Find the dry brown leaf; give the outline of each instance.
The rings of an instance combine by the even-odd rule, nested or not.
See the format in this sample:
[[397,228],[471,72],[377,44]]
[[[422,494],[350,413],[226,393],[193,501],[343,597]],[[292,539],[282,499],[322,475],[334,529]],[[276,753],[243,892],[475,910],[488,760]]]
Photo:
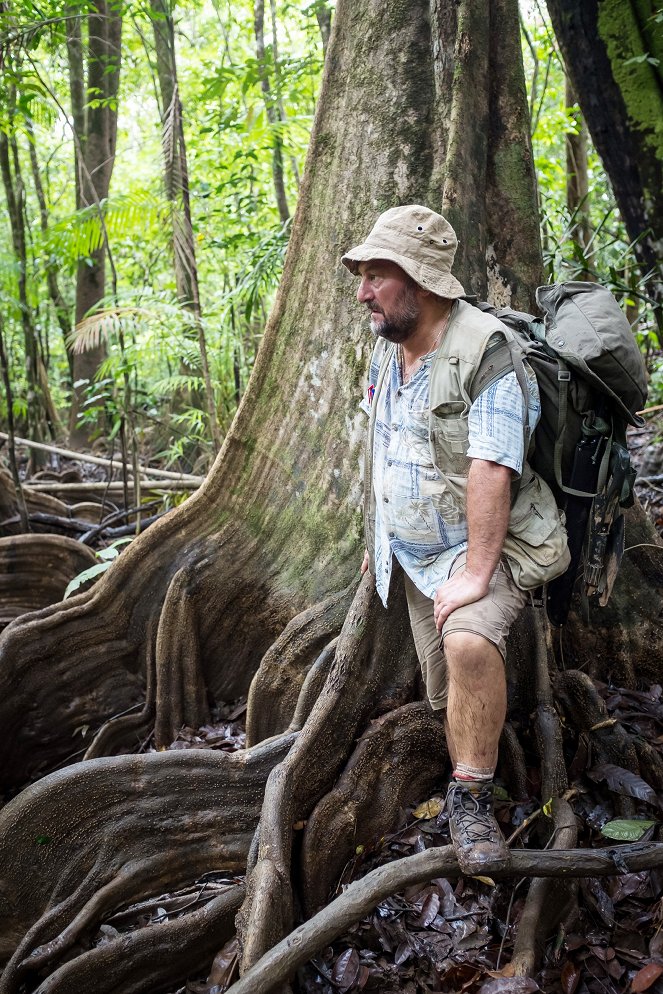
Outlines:
[[441,797],[437,796],[433,797],[417,806],[413,812],[413,817],[420,819],[427,819],[436,818],[442,810],[443,806],[443,801]]
[[640,969],[634,977],[631,983],[631,991],[635,994],[648,990],[652,985],[663,973],[663,963],[658,963],[650,962]]

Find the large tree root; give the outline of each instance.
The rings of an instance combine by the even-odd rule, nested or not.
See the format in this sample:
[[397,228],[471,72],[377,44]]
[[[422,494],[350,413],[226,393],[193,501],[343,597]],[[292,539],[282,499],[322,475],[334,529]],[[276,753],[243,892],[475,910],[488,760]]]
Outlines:
[[[577,908],[576,898],[577,886],[573,881],[536,876],[531,882],[522,916],[519,923],[512,960],[515,975],[531,976],[539,965],[544,951],[546,941],[562,920],[573,916]],[[556,797],[552,803],[553,832],[551,836],[552,850],[570,850],[577,844],[577,825],[574,813],[568,801]]]
[[0,629],[24,613],[41,609],[61,600],[69,581],[96,562],[93,552],[73,539],[56,535],[31,534],[0,538]]
[[231,887],[199,909],[167,922],[141,928],[104,943],[63,964],[39,985],[36,994],[115,994],[118,990],[124,994],[140,994],[165,985],[173,985],[210,963],[216,951],[234,932],[234,917],[244,895],[244,886],[239,885]]
[[299,863],[299,892],[304,916],[308,918],[325,904],[348,859],[358,846],[367,847],[375,843],[393,827],[395,812],[409,802],[425,797],[442,778],[447,760],[447,748],[442,724],[426,704],[412,703],[389,713],[385,718],[374,721],[360,738],[349,761],[333,788],[316,806],[306,824]]
[[48,776],[25,791],[0,813],[0,850],[12,855],[4,859],[0,890],[0,955],[15,952],[3,976],[1,991],[14,991],[24,971],[55,965],[79,937],[120,907],[185,884],[209,871],[243,871],[258,817],[267,775],[294,743],[296,736],[284,736],[244,752],[224,755],[210,751],[177,752],[94,760]]
[[[552,801],[552,830],[548,842],[554,849],[572,849],[577,843],[577,827],[574,814],[569,803],[560,797],[569,785],[564,757],[561,723],[554,704],[549,668],[554,662],[550,639],[550,629],[541,610],[534,610],[533,616],[536,698],[534,729],[541,765],[541,794],[544,804]],[[531,881],[514,948],[513,963],[516,975],[531,975],[539,964],[548,936],[564,918],[568,917],[576,906],[576,886],[567,881],[537,877]]]
[[356,590],[355,581],[349,587],[293,618],[273,645],[268,649],[252,681],[249,693],[246,731],[247,745],[252,745],[284,730],[292,719],[307,672],[322,650],[340,631]]
[[[0,743],[2,777],[7,785],[20,784],[70,758],[81,728],[100,729],[110,716],[121,714],[144,702],[146,643],[158,618],[159,630],[157,710],[163,743],[171,741],[183,721],[205,714],[207,692],[217,700],[232,700],[246,693],[260,658],[289,619],[293,607],[261,588],[247,572],[245,564],[256,554],[257,540],[242,535],[233,525],[213,537],[198,535],[182,550],[187,521],[177,526],[169,513],[125,551],[92,592],[15,620],[0,637],[0,716],[5,732]],[[193,530],[198,525],[187,504],[182,506]],[[252,617],[252,624],[240,630],[237,617]],[[232,656],[223,648],[234,643]],[[148,573],[144,563],[154,560]]]
[[148,627],[147,637],[144,644],[146,681],[145,700],[143,705],[130,713],[114,716],[104,723],[98,731],[84,754],[83,759],[88,760],[110,755],[124,751],[135,752],[137,744],[142,743],[149,738],[154,727],[156,684],[155,643],[151,630],[157,626],[154,620]]
[[[267,994],[293,974],[296,969],[340,935],[351,925],[360,920],[385,898],[406,888],[439,877],[454,879],[461,875],[452,846],[446,846],[427,850],[382,866],[356,881],[322,911],[300,926],[266,953],[230,990],[235,994]],[[652,843],[642,844],[638,843],[599,850],[540,851],[525,850],[512,853],[510,867],[498,870],[487,865],[485,874],[496,881],[525,876],[550,877],[565,879],[613,875],[663,867],[663,844]]]
[[274,769],[268,780],[261,818],[256,863],[249,875],[246,900],[238,919],[243,946],[243,965],[246,969],[290,929],[293,920],[294,898],[290,873],[294,823],[308,817],[317,802],[333,785],[352,748],[355,735],[370,716],[405,702],[412,696],[416,669],[401,583],[390,597],[393,605],[388,616],[378,601],[373,578],[366,574],[358,590],[341,632],[334,661],[323,689],[295,745],[284,762]]

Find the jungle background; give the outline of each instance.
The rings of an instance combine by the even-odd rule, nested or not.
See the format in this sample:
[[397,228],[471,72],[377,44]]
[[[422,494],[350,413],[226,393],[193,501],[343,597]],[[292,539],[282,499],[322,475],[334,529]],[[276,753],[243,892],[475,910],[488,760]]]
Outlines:
[[[441,758],[429,775],[393,789],[400,820],[362,808],[365,825],[319,873],[311,854],[329,822],[321,814],[310,841],[293,846],[294,898],[282,889],[290,867],[260,878],[261,847],[249,851],[266,779],[302,729],[333,658],[344,616],[373,616],[367,601],[349,607],[358,580],[346,564],[361,552],[354,497],[339,485],[335,500],[353,505],[351,529],[301,522],[301,548],[332,546],[305,578],[287,563],[283,535],[297,533],[296,522],[270,513],[270,490],[251,479],[265,503],[237,542],[235,573],[219,581],[209,520],[192,499],[223,449],[212,487],[237,487],[240,444],[252,455],[269,448],[233,418],[245,394],[283,273],[335,11],[326,3],[99,3],[0,4],[0,165],[4,194],[0,260],[1,622],[6,631],[5,702],[15,700],[5,745],[6,829],[27,823],[30,845],[47,854],[56,833],[36,825],[47,809],[65,836],[77,839],[82,821],[62,829],[72,785],[88,803],[115,775],[100,757],[124,755],[113,770],[134,784],[137,771],[122,759],[197,751],[246,755],[249,800],[235,801],[203,775],[195,803],[173,786],[189,837],[208,806],[224,807],[229,843],[209,861],[182,848],[181,868],[144,863],[126,893],[117,882],[132,875],[130,858],[111,855],[100,872],[98,853],[127,852],[119,800],[89,831],[88,852],[12,885],[32,859],[26,849],[3,891],[11,908],[2,949],[11,957],[2,990],[100,990],[105,955],[118,964],[124,935],[135,936],[136,969],[109,968],[108,990],[224,991],[235,979],[241,952],[245,972],[295,924],[371,869],[447,840],[437,824],[443,743],[394,662],[389,703],[375,716],[350,776],[362,784],[362,763],[401,727],[391,716],[407,708],[426,751],[435,742]],[[457,882],[452,867],[385,899],[346,934],[338,930],[298,974],[299,989],[409,991],[658,990],[663,976],[660,869],[583,880],[579,898],[583,915],[568,932],[558,922],[545,951],[516,945],[515,926],[530,914],[521,890]],[[613,289],[631,322],[651,374],[646,424],[629,435],[642,504],[659,531],[663,524],[663,471],[658,440],[663,402],[660,269],[653,265],[661,221],[656,202],[637,233],[626,223],[584,119],[570,80],[546,8],[523,1],[518,13],[545,280],[596,279]],[[568,706],[568,781],[540,781],[526,743],[520,785],[506,782],[502,823],[517,838],[526,837],[553,793],[573,801],[586,846],[660,838],[662,691],[657,643],[644,637],[614,681],[588,663],[602,651],[600,637],[585,648],[561,639],[556,654],[593,675],[593,696],[581,680],[558,691]],[[263,614],[257,613],[220,677],[208,671],[222,638],[208,635],[198,597],[227,604],[227,632],[251,623],[250,566],[268,547]],[[662,10],[634,4],[644,25],[640,45],[614,55],[625,74],[654,79],[647,115],[660,104]],[[324,794],[314,770],[280,816],[299,834],[310,820],[301,796]],[[322,408],[330,385],[323,362],[309,374],[305,405]],[[590,746],[591,731],[624,723],[635,741]],[[140,563],[177,561],[164,597]],[[161,522],[179,522],[160,553],[137,537]],[[308,308],[337,275],[316,270],[310,284],[296,290]],[[359,397],[366,356],[353,342],[343,355]],[[654,599],[661,583],[660,556],[636,579]],[[297,490],[307,473],[304,463],[271,478]],[[254,881],[234,930],[247,855]],[[348,197],[340,173],[325,210]],[[263,380],[273,421],[280,408],[273,383]],[[13,659],[29,661],[33,675],[14,679]],[[48,878],[52,899],[40,908],[37,881]],[[325,135],[318,134],[309,168],[325,156]],[[159,661],[168,643],[177,662],[171,674]],[[125,597],[137,605],[124,636]],[[164,607],[157,634],[149,599]],[[307,429],[291,445],[315,448]],[[85,614],[95,631],[71,628]],[[140,664],[114,665],[136,650]],[[394,656],[407,637],[395,628]],[[337,559],[341,563],[336,584],[327,575]],[[119,587],[133,570],[136,589]],[[49,638],[67,645],[59,658]],[[390,744],[394,765],[405,755]],[[634,544],[657,541],[645,531]],[[57,614],[63,594],[72,607]],[[227,528],[223,511],[213,528]]]

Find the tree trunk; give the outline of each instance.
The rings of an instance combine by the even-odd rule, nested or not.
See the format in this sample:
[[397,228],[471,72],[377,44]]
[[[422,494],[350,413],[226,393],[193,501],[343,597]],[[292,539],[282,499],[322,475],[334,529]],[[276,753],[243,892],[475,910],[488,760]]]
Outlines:
[[24,202],[24,191],[15,139],[0,131],[0,170],[5,191],[13,245],[17,268],[18,300],[23,336],[27,384],[27,421],[28,431],[36,441],[43,439],[50,433],[54,438],[57,416],[53,406],[40,352],[33,311],[28,296],[27,259]]
[[[53,258],[49,258],[44,261],[49,295],[54,308],[55,316],[62,334],[64,348],[68,363],[71,382],[73,383],[74,360],[69,341],[69,336],[72,330],[71,309],[62,295],[59,284],[57,263]],[[26,126],[29,138],[29,149],[32,177],[39,208],[41,230],[44,235],[48,234],[49,221],[47,204],[42,181],[36,146],[36,138],[31,122],[26,119]]]
[[[365,236],[379,212],[397,203],[419,202],[446,209],[461,233],[458,278],[481,295],[527,307],[541,270],[535,194],[515,0],[478,5],[471,0],[389,4],[340,0],[282,280],[250,382],[223,447],[202,489],[134,542],[91,592],[13,622],[0,641],[0,743],[6,780],[15,785],[69,760],[78,728],[90,727],[89,761],[54,773],[18,796],[0,816],[0,843],[16,853],[0,890],[0,913],[14,918],[6,952],[16,949],[0,990],[16,991],[25,975],[53,976],[52,991],[123,989],[122,940],[97,958],[97,974],[73,944],[114,909],[212,870],[248,864],[247,896],[239,917],[245,969],[290,930],[296,914],[310,915],[323,902],[357,844],[369,844],[379,810],[379,833],[394,822],[399,806],[430,789],[445,763],[442,728],[424,703],[399,574],[384,612],[368,573],[359,583],[362,537],[359,470],[365,424],[359,406],[371,342],[354,297],[356,285],[339,261],[341,252]],[[601,634],[603,652],[588,654],[588,670],[628,682],[653,676],[661,640],[661,590],[652,565],[659,549],[635,549],[626,556],[631,570]],[[528,618],[511,637],[510,700],[525,716],[534,711],[546,785],[564,783],[553,691],[591,718],[597,706],[581,676],[551,684],[542,627]],[[183,724],[197,726],[206,720],[210,701],[231,700],[249,691],[247,750],[236,756],[176,753],[100,758],[129,749],[155,726],[157,745],[165,747]],[[174,975],[192,940],[184,928],[170,952]],[[60,981],[61,970],[89,979],[77,988]],[[610,651],[627,611],[628,639]],[[34,826],[56,845],[34,849]],[[632,600],[639,590],[645,615],[636,625]]]
[[[577,108],[577,100],[571,85],[567,78],[565,95],[566,109],[572,113],[577,131],[566,135],[566,182],[567,204],[573,227],[574,237],[585,258],[590,243],[591,231],[589,215],[589,192],[587,150],[587,130],[583,115]],[[577,278],[585,280],[592,278],[589,270],[586,266]]]
[[[264,0],[254,0],[254,26],[258,64],[258,68],[265,105],[265,109],[271,132],[272,154],[272,171],[279,216],[282,224],[289,220],[290,215],[285,188],[283,156],[283,145],[280,129],[281,120],[279,115],[278,100],[273,94],[269,71],[266,59],[264,36],[264,23],[265,9]],[[276,62],[276,53],[272,47],[274,62]]]
[[[74,135],[77,209],[95,208],[103,228],[103,203],[108,196],[115,155],[117,128],[117,103],[120,69],[122,17],[120,6],[112,0],[94,0],[87,18],[87,44],[84,58],[80,11],[76,7],[68,8],[67,30],[72,116]],[[75,322],[79,323],[106,295],[106,259],[109,251],[106,237],[104,245],[78,264],[76,287]],[[104,344],[75,354],[73,367],[74,389],[70,422],[71,443],[85,443],[90,429],[77,427],[77,420],[85,395],[85,386],[92,381],[105,353]]]
[[218,423],[200,300],[194,237],[190,205],[188,171],[181,105],[177,77],[174,28],[172,16],[164,0],[151,0],[151,13],[157,59],[157,70],[162,107],[162,139],[166,193],[171,205],[172,216],[175,275],[179,303],[193,313],[200,353],[209,425],[216,455],[221,446],[221,437]]
[[636,243],[634,251],[644,273],[654,273],[647,290],[660,302],[663,298],[663,282],[660,269],[663,256],[663,141],[659,124],[663,115],[663,93],[661,85],[661,66],[663,62],[663,35],[655,17],[656,7],[652,0],[616,2],[547,0],[547,5],[569,76],[596,148],[608,174],[630,239]]

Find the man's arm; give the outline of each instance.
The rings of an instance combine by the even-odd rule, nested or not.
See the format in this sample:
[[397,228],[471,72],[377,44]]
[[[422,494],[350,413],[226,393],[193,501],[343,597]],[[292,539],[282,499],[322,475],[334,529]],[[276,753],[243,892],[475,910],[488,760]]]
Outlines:
[[487,593],[490,581],[501,556],[508,525],[510,510],[510,492],[512,471],[509,467],[481,459],[473,459],[468,476],[467,497],[468,545],[467,566],[437,589],[434,600],[434,614],[438,631],[452,611],[462,606],[479,600]]

